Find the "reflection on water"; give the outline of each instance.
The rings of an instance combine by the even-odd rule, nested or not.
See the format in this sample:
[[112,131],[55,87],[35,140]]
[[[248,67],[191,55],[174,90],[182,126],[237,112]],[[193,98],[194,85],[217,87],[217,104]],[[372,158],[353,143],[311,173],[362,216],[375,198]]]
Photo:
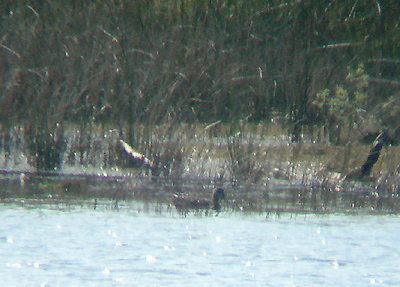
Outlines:
[[349,186],[343,185],[331,186],[325,185],[309,186],[282,180],[272,180],[262,185],[250,185],[231,184],[216,180],[193,178],[178,179],[174,178],[142,178],[118,176],[111,176],[107,177],[92,175],[58,176],[28,174],[23,175],[3,174],[0,178],[0,201],[4,203],[16,203],[23,206],[37,207],[39,205],[50,205],[67,208],[72,205],[81,205],[90,206],[94,209],[99,208],[117,209],[133,202],[144,202],[144,209],[152,208],[159,213],[170,210],[174,195],[194,197],[201,200],[205,199],[210,200],[214,189],[221,186],[225,189],[226,197],[221,203],[223,212],[249,212],[262,213],[267,216],[284,213],[312,213],[316,214],[341,213],[351,213],[362,214],[366,213],[379,214],[397,214],[400,210],[400,197],[396,194],[382,192],[367,185]]
[[193,178],[175,179],[177,178],[138,177],[82,175],[70,176],[58,176],[27,174],[23,175],[3,174],[0,178],[0,201],[4,203],[17,203],[24,206],[50,205],[67,208],[71,205],[90,205],[93,209],[105,207],[109,209],[117,209],[135,202],[145,202],[144,209],[152,208],[159,213],[167,211],[171,208],[174,195],[187,196],[197,199],[210,201],[214,190],[219,187],[223,187],[226,195],[225,200],[221,200],[222,210],[226,212],[254,213],[262,213],[267,216],[285,213],[312,213],[316,214],[345,213],[397,214],[400,210],[400,198],[398,194],[381,191],[365,184],[355,184],[343,183],[334,186],[324,185],[314,185],[308,186],[283,180],[271,180],[263,184],[254,185],[248,184],[228,183],[216,180]]
[[264,215],[251,215],[222,213],[217,216],[197,216],[192,214],[182,218],[173,210],[162,215],[151,212],[138,212],[131,208],[116,210],[96,210],[76,206],[67,211],[54,209],[29,209],[3,203],[0,207],[0,260],[0,286],[187,286],[191,284],[197,286],[365,286],[373,285],[399,286],[400,278],[396,269],[400,254],[397,246],[400,239],[400,219],[396,216],[308,215],[291,215],[272,216],[266,219]]

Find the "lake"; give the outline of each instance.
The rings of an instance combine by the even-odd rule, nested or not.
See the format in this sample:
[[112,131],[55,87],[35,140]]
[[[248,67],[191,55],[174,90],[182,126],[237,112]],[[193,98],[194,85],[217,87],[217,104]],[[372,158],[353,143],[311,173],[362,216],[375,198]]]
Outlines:
[[218,216],[189,214],[184,218],[172,208],[164,208],[161,213],[152,208],[146,208],[146,204],[133,201],[117,209],[104,206],[94,209],[89,205],[52,205],[36,207],[7,203],[0,204],[0,286],[227,286],[400,286],[400,275],[397,268],[400,261],[400,217],[395,215],[363,215],[335,214],[323,215],[282,213],[268,216],[262,213],[221,212]]

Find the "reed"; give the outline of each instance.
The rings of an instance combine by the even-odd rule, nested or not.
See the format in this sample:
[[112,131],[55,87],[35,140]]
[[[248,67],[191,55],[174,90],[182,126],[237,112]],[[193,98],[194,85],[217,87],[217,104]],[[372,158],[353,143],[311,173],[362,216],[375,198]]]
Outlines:
[[[177,178],[186,177],[201,177],[216,181],[226,181],[233,185],[248,183],[264,185],[271,180],[288,180],[307,183],[320,183],[324,189],[334,189],[340,177],[335,176],[361,166],[370,146],[359,142],[361,135],[386,127],[395,136],[399,126],[399,65],[397,1],[387,1],[383,4],[370,1],[326,3],[322,1],[219,1],[167,0],[137,1],[115,0],[89,1],[52,1],[51,6],[36,0],[30,2],[5,0],[0,2],[0,70],[0,125],[2,165],[5,169],[34,169],[42,171],[78,170],[130,175]],[[397,187],[398,164],[397,147],[385,147],[372,172],[381,182],[381,187],[393,195]],[[121,139],[151,163],[151,169],[140,169],[125,161],[126,156],[117,150]]]
[[[279,1],[220,1],[216,2],[194,1],[121,1],[108,0],[92,2],[82,1],[55,1],[46,6],[40,1],[23,2],[6,0],[1,3],[1,44],[0,48],[2,73],[0,77],[1,97],[0,118],[4,127],[22,125],[28,130],[43,130],[43,135],[38,132],[31,133],[40,145],[46,146],[46,134],[52,134],[57,127],[79,122],[82,130],[98,124],[111,125],[118,129],[127,123],[131,126],[127,140],[132,143],[136,123],[150,126],[181,123],[210,123],[220,121],[232,123],[247,117],[255,123],[273,119],[276,110],[285,116],[293,139],[300,139],[305,128],[312,130],[314,125],[324,126],[332,142],[339,143],[344,136],[340,129],[350,117],[358,124],[360,112],[389,101],[398,92],[399,84],[395,74],[398,55],[395,48],[397,23],[391,15],[397,6],[392,0],[377,8],[376,2],[328,4],[318,1],[294,1],[290,3]],[[321,91],[327,91],[329,101],[320,101]],[[386,115],[385,122],[391,126],[395,125]],[[379,114],[373,118],[379,120]]]

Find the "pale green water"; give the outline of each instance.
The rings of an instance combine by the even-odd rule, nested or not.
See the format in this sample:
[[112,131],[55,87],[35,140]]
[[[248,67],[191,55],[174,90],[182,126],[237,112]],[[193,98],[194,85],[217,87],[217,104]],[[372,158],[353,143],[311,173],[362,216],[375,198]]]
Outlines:
[[153,212],[137,212],[135,208],[126,208],[119,211],[102,209],[95,210],[76,207],[70,210],[25,208],[12,205],[0,205],[0,286],[225,286],[400,286],[400,264],[400,216],[306,215],[271,217],[267,220],[264,215],[222,214],[210,217],[190,215],[183,219],[173,211],[157,214]]

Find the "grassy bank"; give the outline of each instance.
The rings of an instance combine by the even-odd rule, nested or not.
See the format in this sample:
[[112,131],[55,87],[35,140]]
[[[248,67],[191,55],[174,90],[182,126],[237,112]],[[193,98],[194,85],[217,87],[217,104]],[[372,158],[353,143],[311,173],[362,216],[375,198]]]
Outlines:
[[142,125],[135,128],[140,145],[133,147],[153,163],[152,168],[136,162],[129,161],[130,157],[120,147],[121,134],[116,130],[93,128],[89,134],[82,134],[76,126],[64,130],[63,145],[59,152],[60,163],[54,175],[52,171],[39,173],[32,164],[36,162],[38,156],[27,152],[23,134],[19,128],[9,135],[8,155],[2,147],[1,158],[1,169],[8,171],[18,170],[26,172],[6,173],[0,175],[0,201],[29,207],[42,206],[65,208],[84,206],[113,209],[128,208],[136,205],[165,211],[172,207],[173,194],[188,194],[198,198],[210,199],[212,189],[220,185],[226,190],[227,200],[224,204],[224,212],[236,212],[278,214],[283,212],[296,213],[398,213],[400,208],[399,195],[400,182],[398,178],[399,146],[385,146],[367,181],[360,182],[354,181],[348,182],[343,179],[348,171],[361,166],[369,153],[371,144],[342,146],[318,142],[305,135],[300,142],[294,142],[279,125],[263,123],[258,125],[249,124],[234,127],[221,124],[192,126],[182,125],[170,129],[166,126],[158,126],[149,131]]
[[[287,2],[278,0],[272,1],[136,1],[114,0],[92,1],[6,1],[0,3],[0,118],[0,150],[3,169],[23,169],[45,171],[73,171],[144,174],[156,177],[198,177],[235,183],[265,184],[273,179],[312,184],[316,183],[333,190],[343,174],[363,163],[376,133],[383,127],[389,130],[392,146],[387,145],[373,171],[376,180],[371,185],[382,188],[388,194],[397,194],[398,156],[396,145],[400,137],[399,64],[400,55],[399,4],[395,1],[344,1],[340,2],[308,0]],[[151,170],[135,166],[119,150],[119,140],[123,140],[155,165]]]
[[[22,128],[12,130],[8,135],[3,135],[1,143],[1,169],[35,171],[37,163],[43,155],[47,158],[57,158],[55,171],[73,174],[98,174],[144,176],[180,178],[197,178],[223,181],[232,184],[236,182],[256,184],[264,184],[271,179],[281,179],[297,183],[312,184],[331,180],[339,182],[350,171],[360,167],[366,161],[372,143],[362,144],[357,141],[357,134],[352,135],[352,140],[346,145],[336,145],[329,143],[328,138],[319,138],[320,135],[303,135],[301,141],[293,142],[287,131],[279,125],[273,123],[230,125],[221,124],[214,125],[165,125],[152,127],[150,131],[146,125],[135,126],[135,144],[128,141],[126,129],[118,130],[98,126],[85,133],[76,126],[70,126],[64,130],[58,146],[43,146],[41,155],[32,148],[27,136]],[[373,166],[372,175],[377,180],[396,177],[399,167],[398,146],[385,146],[377,163]],[[129,143],[137,153],[144,156],[152,164],[144,165],[142,160],[135,160],[122,148],[121,139]]]

